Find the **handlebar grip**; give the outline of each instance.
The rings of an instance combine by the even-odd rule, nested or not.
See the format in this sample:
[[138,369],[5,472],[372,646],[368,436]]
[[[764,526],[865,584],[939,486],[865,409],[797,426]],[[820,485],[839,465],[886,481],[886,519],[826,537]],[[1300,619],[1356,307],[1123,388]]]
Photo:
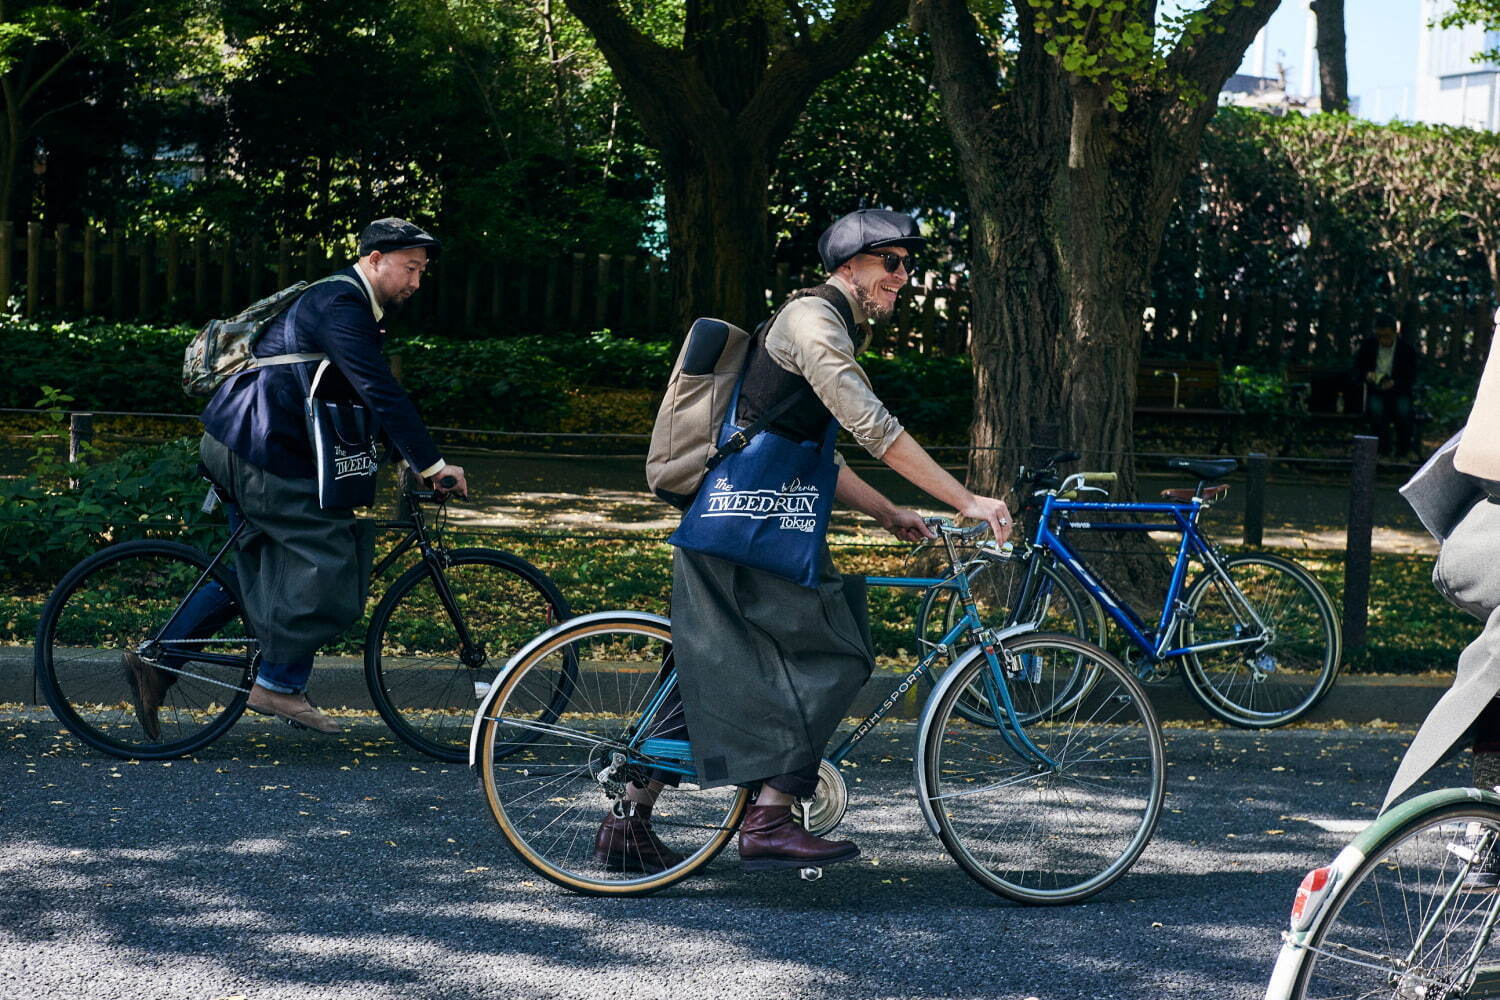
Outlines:
[[1090,483],[1116,483],[1118,480],[1118,474],[1114,472],[1088,472],[1080,474],[1084,477],[1084,481]]

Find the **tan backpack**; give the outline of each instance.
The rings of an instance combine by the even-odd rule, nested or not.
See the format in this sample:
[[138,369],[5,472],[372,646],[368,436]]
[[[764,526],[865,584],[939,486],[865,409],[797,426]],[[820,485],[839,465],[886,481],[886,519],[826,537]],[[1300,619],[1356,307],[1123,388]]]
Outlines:
[[854,319],[847,301],[839,291],[826,285],[794,292],[752,335],[724,320],[701,317],[693,322],[675,363],[653,427],[646,464],[647,486],[661,499],[680,510],[687,510],[700,488],[708,468],[734,450],[741,448],[759,431],[786,412],[811,388],[807,387],[782,400],[744,430],[736,443],[720,449],[717,442],[732,395],[748,366],[750,344],[767,330],[782,308],[795,299],[812,294],[834,305],[854,339]]

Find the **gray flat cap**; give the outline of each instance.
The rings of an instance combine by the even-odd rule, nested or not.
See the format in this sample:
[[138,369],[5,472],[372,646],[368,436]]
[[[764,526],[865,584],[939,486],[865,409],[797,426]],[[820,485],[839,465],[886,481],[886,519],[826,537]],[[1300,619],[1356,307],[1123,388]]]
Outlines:
[[435,260],[441,249],[440,242],[421,228],[404,219],[389,217],[373,221],[360,232],[358,240],[358,254],[364,256],[375,251],[384,252],[421,247],[426,249],[429,260]]
[[902,246],[915,253],[925,247],[926,241],[919,233],[916,223],[910,216],[893,211],[874,209],[861,209],[841,217],[823,232],[818,241],[818,251],[825,267],[830,273],[857,254],[868,250],[892,246]]

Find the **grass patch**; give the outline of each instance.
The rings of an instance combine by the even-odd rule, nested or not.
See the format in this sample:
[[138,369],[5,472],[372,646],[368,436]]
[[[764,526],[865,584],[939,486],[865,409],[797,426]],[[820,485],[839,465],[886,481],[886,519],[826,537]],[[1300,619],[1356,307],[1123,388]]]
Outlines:
[[[622,608],[666,614],[670,608],[671,551],[661,534],[625,539],[515,536],[486,532],[449,532],[448,544],[508,548],[542,569],[555,580],[577,613]],[[1366,650],[1346,656],[1346,670],[1365,673],[1415,673],[1452,670],[1461,649],[1478,634],[1479,624],[1441,600],[1431,583],[1432,558],[1406,555],[1375,555],[1373,567],[1369,627],[1370,643]],[[878,656],[904,663],[912,662],[914,620],[922,596],[916,591],[876,588],[870,592],[870,620]],[[0,644],[30,646],[47,588],[13,579],[0,585]],[[907,571],[907,550],[900,546],[834,545],[836,563],[847,573],[897,575]],[[1343,563],[1341,554],[1280,550],[1306,566],[1328,590],[1337,609],[1342,607]],[[358,652],[368,620],[363,620],[325,650],[333,654]],[[391,574],[373,585],[370,608],[396,574]]]

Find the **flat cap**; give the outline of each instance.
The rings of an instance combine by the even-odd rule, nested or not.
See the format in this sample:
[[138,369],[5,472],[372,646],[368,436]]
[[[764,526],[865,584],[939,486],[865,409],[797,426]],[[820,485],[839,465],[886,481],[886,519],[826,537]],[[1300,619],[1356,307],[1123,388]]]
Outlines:
[[893,211],[874,209],[859,209],[840,218],[824,231],[818,241],[818,251],[825,267],[830,273],[858,253],[888,246],[902,246],[915,253],[925,247],[926,241],[920,234],[916,223],[910,216]]
[[358,238],[358,253],[361,257],[375,251],[384,253],[403,249],[426,248],[429,260],[435,260],[441,249],[440,242],[421,228],[404,219],[389,217],[373,221],[361,231]]

